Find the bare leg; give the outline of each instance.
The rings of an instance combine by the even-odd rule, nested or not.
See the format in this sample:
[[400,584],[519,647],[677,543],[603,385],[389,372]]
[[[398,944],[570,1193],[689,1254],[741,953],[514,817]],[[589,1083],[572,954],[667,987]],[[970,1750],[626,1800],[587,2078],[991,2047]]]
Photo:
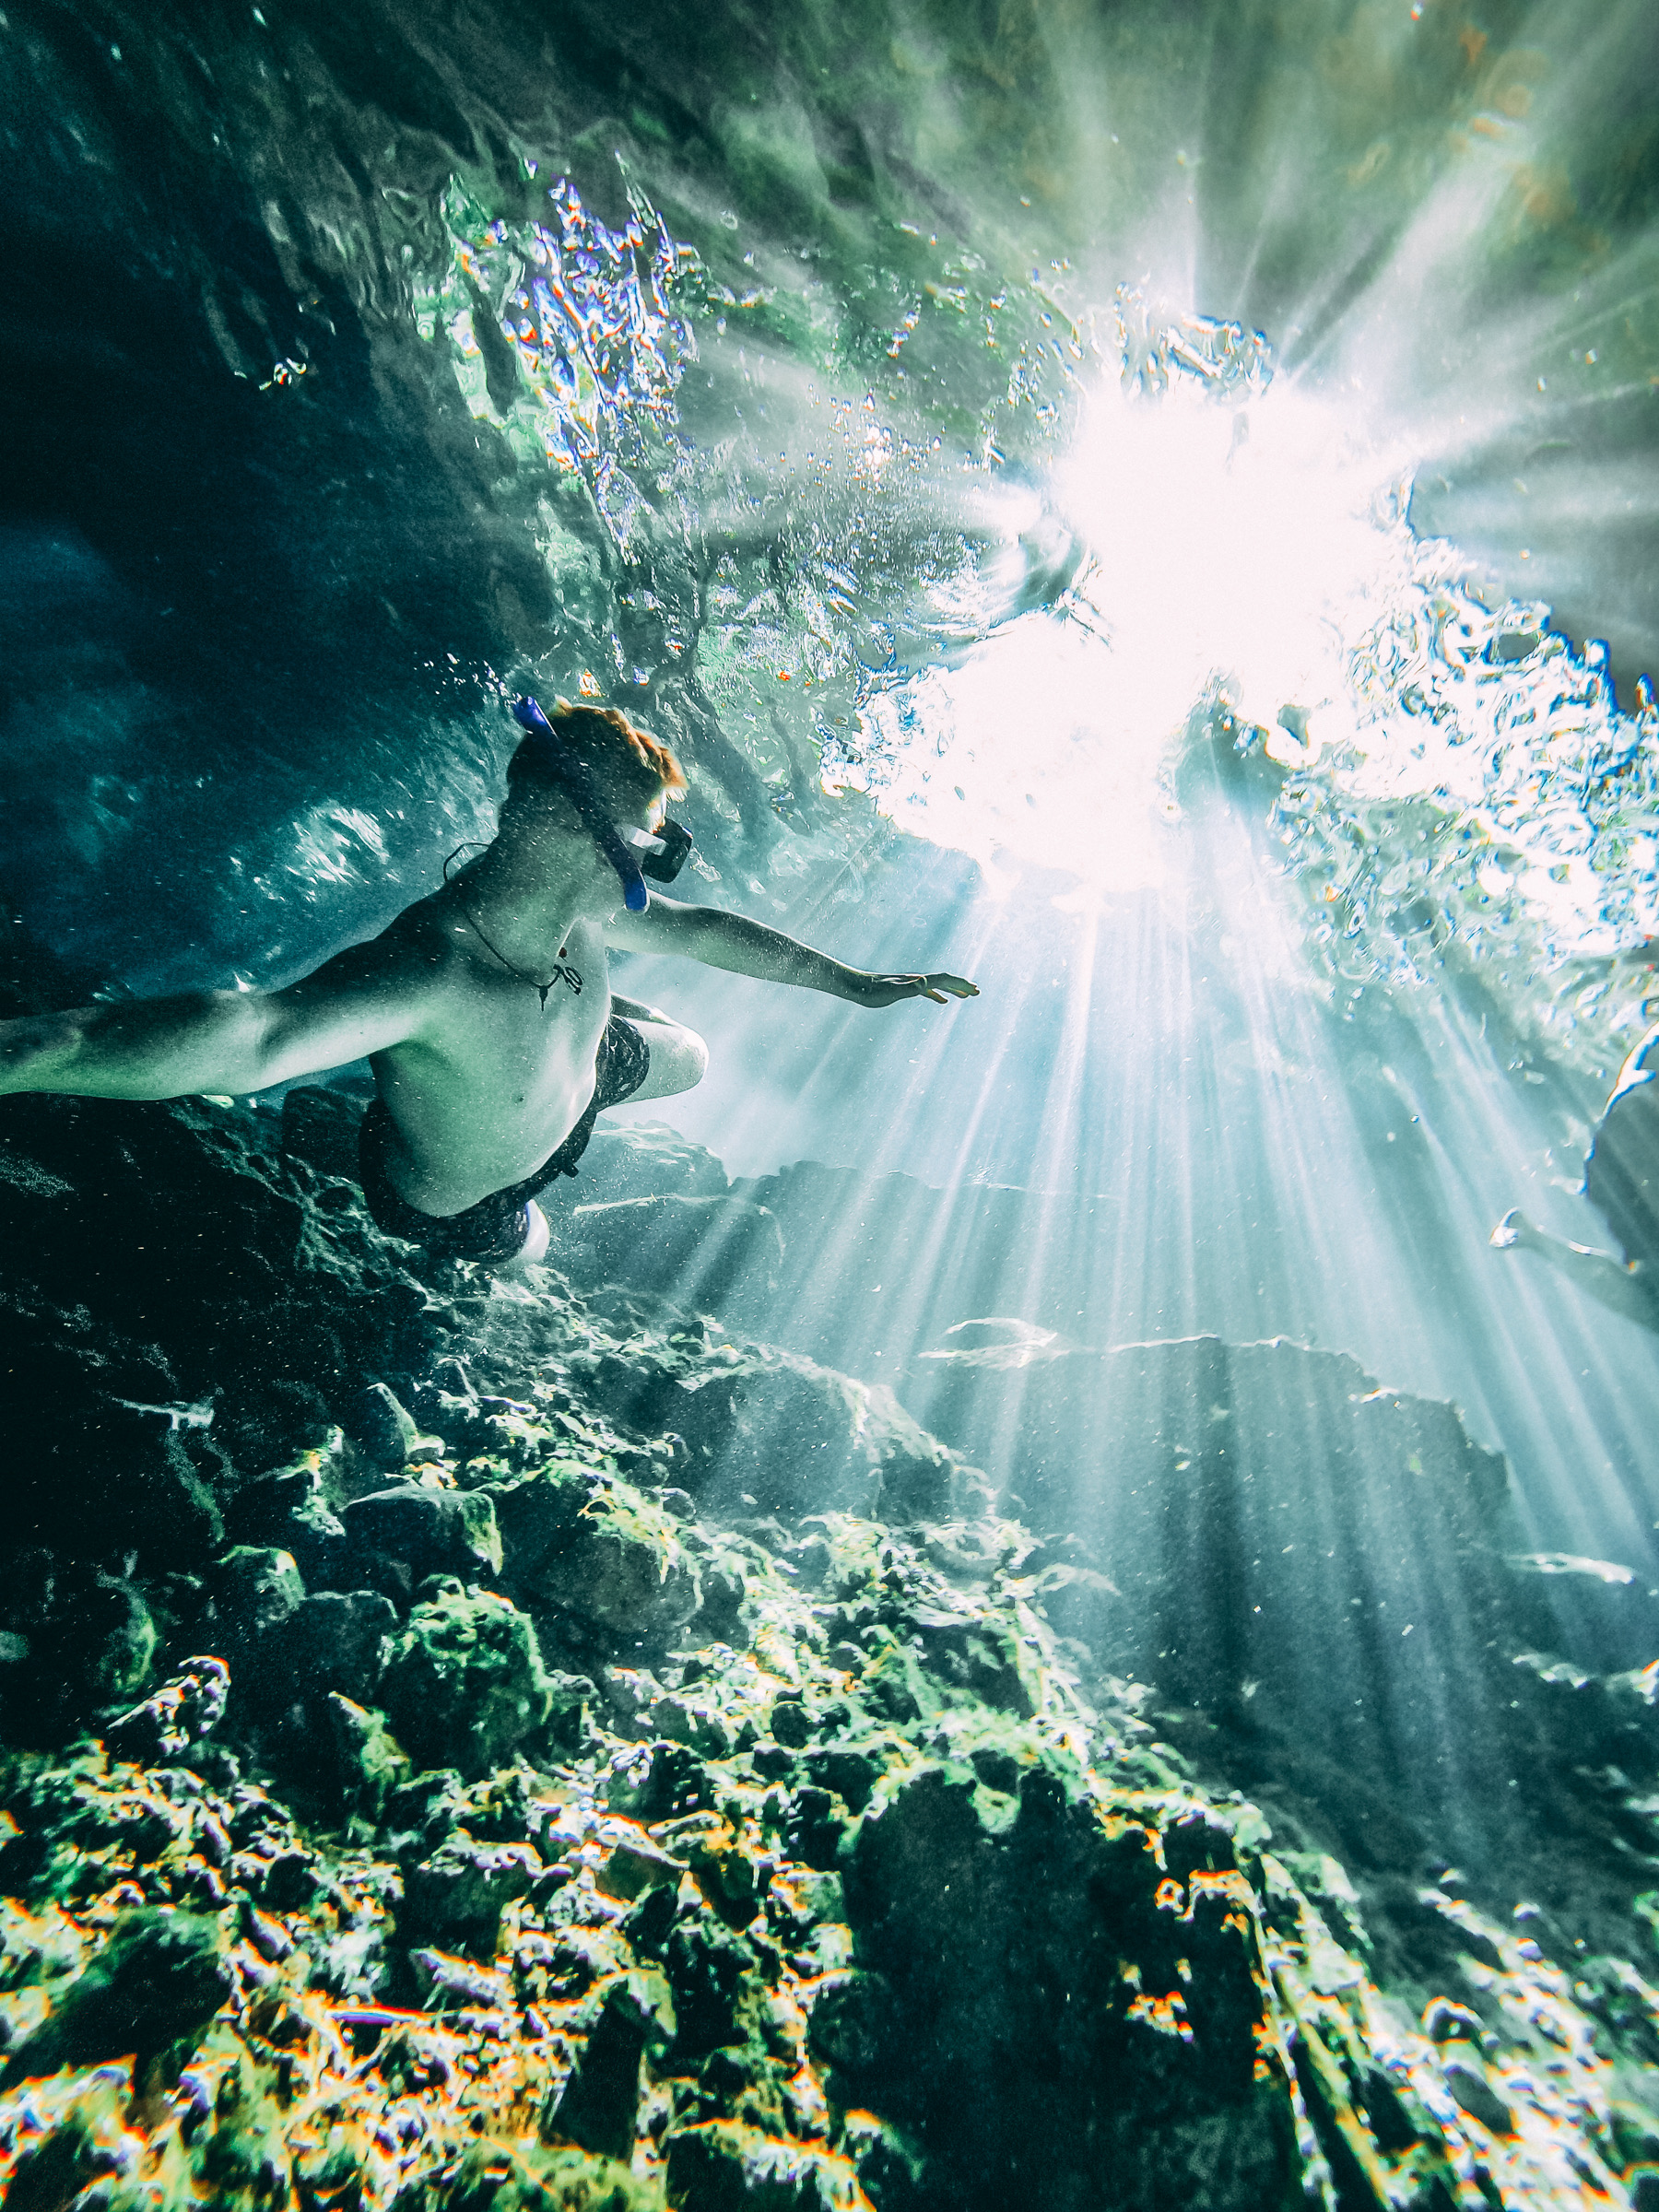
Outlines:
[[612,1010],[635,1024],[650,1050],[650,1067],[644,1083],[629,1098],[633,1101],[669,1097],[694,1088],[707,1070],[708,1050],[700,1037],[660,1010],[612,994]]
[[1536,1227],[1518,1209],[1512,1209],[1493,1230],[1489,1243],[1498,1250],[1532,1250],[1606,1309],[1659,1334],[1659,1301],[1642,1271],[1629,1266],[1615,1255],[1561,1239]]

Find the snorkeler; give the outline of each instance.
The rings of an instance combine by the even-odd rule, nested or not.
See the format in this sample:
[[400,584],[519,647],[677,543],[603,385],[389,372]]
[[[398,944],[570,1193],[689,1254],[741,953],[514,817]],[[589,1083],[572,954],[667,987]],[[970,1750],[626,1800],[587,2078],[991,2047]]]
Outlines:
[[382,1230],[442,1257],[523,1267],[547,1253],[550,1229],[535,1195],[575,1169],[601,1111],[626,1099],[662,1099],[694,1087],[708,1065],[702,1039],[658,1010],[610,994],[606,948],[677,955],[743,975],[824,992],[875,1009],[913,997],[977,996],[975,984],[949,974],[871,974],[850,968],[757,921],[648,892],[644,874],[672,881],[692,841],[661,809],[687,782],[674,754],[615,710],[561,704],[551,724],[533,700],[512,709],[526,733],[511,760],[495,839],[437,891],[406,909],[376,938],[340,952],[309,976],[276,993],[202,992],[124,1004],[104,1004],[0,1023],[0,1093],[41,1091],[135,1100],[252,1092],[369,1056],[379,1091],[361,1123],[359,1168],[367,1206]]
[[1627,1060],[1598,1124],[1586,1159],[1583,1189],[1609,1221],[1624,1257],[1568,1241],[1536,1227],[1517,1208],[1505,1215],[1489,1240],[1497,1249],[1535,1251],[1606,1308],[1659,1334],[1659,1026],[1642,1039]]

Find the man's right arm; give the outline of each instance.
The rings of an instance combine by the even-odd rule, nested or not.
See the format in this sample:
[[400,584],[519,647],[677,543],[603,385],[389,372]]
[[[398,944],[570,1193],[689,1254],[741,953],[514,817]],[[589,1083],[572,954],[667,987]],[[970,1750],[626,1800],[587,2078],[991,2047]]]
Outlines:
[[346,950],[306,979],[275,994],[206,992],[89,1006],[0,1023],[0,1094],[40,1091],[135,1100],[157,1100],[200,1093],[244,1094],[371,1054],[413,1037],[420,1027],[431,986],[400,947],[381,939]]
[[262,994],[201,992],[118,1004],[99,1004],[0,1024],[0,1093],[43,1091],[136,1100],[163,1099],[201,1091],[245,1092],[261,1087],[269,1002]]

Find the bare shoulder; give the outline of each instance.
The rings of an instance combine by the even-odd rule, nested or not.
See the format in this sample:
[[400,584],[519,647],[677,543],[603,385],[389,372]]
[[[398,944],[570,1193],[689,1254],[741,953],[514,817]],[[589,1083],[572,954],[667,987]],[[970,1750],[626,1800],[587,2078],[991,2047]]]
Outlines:
[[345,947],[279,995],[297,996],[381,994],[424,999],[441,993],[465,958],[430,899],[425,899],[404,910],[373,938]]

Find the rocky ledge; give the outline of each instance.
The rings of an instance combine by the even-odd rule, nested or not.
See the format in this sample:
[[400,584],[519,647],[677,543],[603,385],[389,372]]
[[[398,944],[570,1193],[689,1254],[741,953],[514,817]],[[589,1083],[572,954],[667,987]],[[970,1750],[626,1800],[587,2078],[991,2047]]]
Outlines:
[[[8,2207],[681,2207],[683,2212],[1659,2203],[1659,1994],[1647,1979],[1658,1778],[1652,1669],[1576,1664],[1510,1560],[1502,1474],[1446,1411],[1376,1392],[1352,1367],[1294,1347],[1135,1347],[1128,1364],[1017,1328],[958,1336],[905,1395],[654,1294],[630,1238],[627,1265],[567,1241],[567,1271],[512,1288],[458,1266],[427,1278],[379,1236],[348,1181],[347,1100],[291,1093],[283,1112],[15,1100],[0,1114],[0,1241],[11,1353],[6,1571],[0,1594],[0,2176]],[[1383,1720],[1346,1735],[1356,1600],[1324,1568],[1264,1567],[1255,1476],[1277,1473],[1263,1512],[1310,1513],[1340,1475],[1352,1548],[1377,1550],[1392,1512],[1433,1524],[1439,1602],[1409,1665],[1390,1653],[1367,1675]],[[1081,1517],[1045,1439],[1082,1404],[1118,1407],[1119,1511]],[[1458,1795],[1426,1771],[1451,1711],[1504,1816],[1465,1822],[1475,1872],[1451,1865]],[[776,1239],[700,1168],[701,1234]],[[974,1462],[1009,1375],[1044,1413]],[[673,1148],[634,1139],[622,1206]],[[1293,1453],[1261,1409],[1287,1394],[1305,1409]],[[1281,1605],[1295,1664],[1251,1623]]]

